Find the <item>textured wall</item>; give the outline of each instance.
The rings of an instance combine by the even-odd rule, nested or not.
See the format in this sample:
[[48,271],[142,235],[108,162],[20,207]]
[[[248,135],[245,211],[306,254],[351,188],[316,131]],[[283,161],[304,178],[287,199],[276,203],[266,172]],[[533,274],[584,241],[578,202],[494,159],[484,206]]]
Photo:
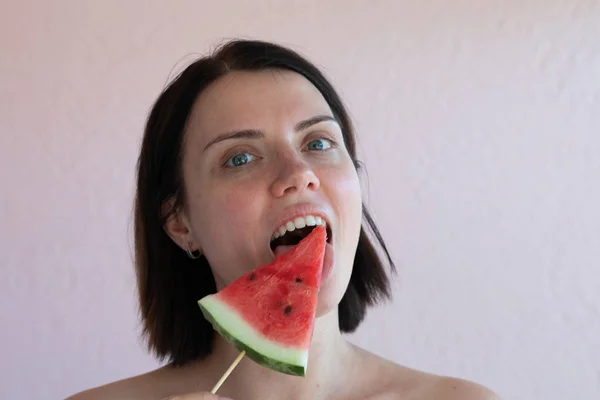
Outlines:
[[150,105],[172,72],[222,38],[240,36],[271,39],[294,46],[324,66],[347,100],[360,133],[360,144],[369,170],[368,198],[400,268],[394,303],[374,312],[353,340],[382,355],[416,368],[473,379],[493,388],[506,399],[600,399],[600,7],[597,1],[572,0],[504,1],[256,1],[252,2],[215,1],[22,1],[3,1],[0,22],[0,187],[0,261],[0,399],[57,399],[76,391],[150,369],[157,365],[138,344],[133,274],[131,268],[131,205],[135,162],[143,123]]

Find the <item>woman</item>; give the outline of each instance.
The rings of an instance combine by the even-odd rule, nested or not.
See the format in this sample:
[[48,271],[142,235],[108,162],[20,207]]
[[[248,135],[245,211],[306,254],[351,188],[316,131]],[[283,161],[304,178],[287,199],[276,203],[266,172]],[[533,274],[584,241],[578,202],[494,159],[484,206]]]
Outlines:
[[219,390],[219,396],[236,399],[486,399],[497,398],[489,390],[468,381],[431,375],[394,364],[348,343],[341,334],[357,329],[368,307],[390,295],[385,263],[394,268],[383,241],[362,202],[353,130],[347,112],[333,87],[313,65],[290,49],[259,41],[231,41],[188,67],[159,97],[150,114],[140,154],[135,215],[136,263],[142,321],[151,352],[170,362],[164,368],[77,394],[71,399],[217,399],[208,392],[239,352],[214,332],[199,310],[196,300],[223,287],[247,271],[273,260],[278,249],[271,249],[273,232],[295,217],[322,216],[332,236],[326,259],[331,269],[320,290],[316,322],[307,376],[300,378],[269,371],[245,357]]

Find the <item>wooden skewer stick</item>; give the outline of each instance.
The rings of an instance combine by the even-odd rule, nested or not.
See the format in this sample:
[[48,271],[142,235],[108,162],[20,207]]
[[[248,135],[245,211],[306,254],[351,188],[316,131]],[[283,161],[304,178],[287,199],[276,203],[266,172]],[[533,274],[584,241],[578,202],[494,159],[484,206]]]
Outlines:
[[231,373],[238,364],[242,359],[246,353],[245,351],[241,351],[237,358],[236,358],[230,366],[225,372],[216,384],[211,391],[211,394],[215,394],[220,387]]

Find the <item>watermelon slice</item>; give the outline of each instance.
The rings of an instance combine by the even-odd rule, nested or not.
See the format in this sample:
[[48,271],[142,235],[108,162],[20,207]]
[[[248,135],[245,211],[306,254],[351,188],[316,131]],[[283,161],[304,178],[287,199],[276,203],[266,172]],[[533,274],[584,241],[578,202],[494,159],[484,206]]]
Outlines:
[[326,244],[326,228],[318,225],[312,232],[290,251],[278,256],[272,263],[260,266],[236,280],[217,293],[202,298],[198,302],[204,316],[213,325],[214,329],[241,351],[244,350],[250,358],[261,365],[283,373],[299,376],[305,376],[307,368],[309,349],[313,333],[318,296]]

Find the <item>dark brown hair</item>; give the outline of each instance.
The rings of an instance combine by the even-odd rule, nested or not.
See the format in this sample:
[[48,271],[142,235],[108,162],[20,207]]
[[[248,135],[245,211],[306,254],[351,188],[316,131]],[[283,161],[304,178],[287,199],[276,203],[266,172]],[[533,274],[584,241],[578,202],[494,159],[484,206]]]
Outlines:
[[[321,92],[342,129],[345,145],[358,171],[362,165],[357,159],[353,129],[350,119],[337,93],[321,72],[312,64],[296,52],[276,44],[251,40],[233,40],[219,47],[210,55],[196,60],[172,81],[160,95],[151,109],[146,126],[139,156],[134,220],[135,226],[135,259],[141,318],[149,349],[161,359],[167,358],[172,365],[182,365],[190,361],[200,359],[211,353],[213,329],[203,317],[197,303],[199,299],[216,291],[215,281],[206,258],[191,259],[164,231],[164,224],[168,215],[184,206],[184,183],[182,178],[181,159],[184,134],[193,104],[204,88],[234,69],[248,71],[270,69],[291,70],[304,76]],[[349,285],[339,305],[339,327],[342,332],[353,332],[365,317],[367,307],[391,296],[389,279],[384,264],[385,259],[392,271],[396,269],[384,242],[371,216],[363,204],[363,222]],[[174,199],[173,206],[165,216],[164,203]],[[384,258],[380,257],[374,242],[378,244]]]

